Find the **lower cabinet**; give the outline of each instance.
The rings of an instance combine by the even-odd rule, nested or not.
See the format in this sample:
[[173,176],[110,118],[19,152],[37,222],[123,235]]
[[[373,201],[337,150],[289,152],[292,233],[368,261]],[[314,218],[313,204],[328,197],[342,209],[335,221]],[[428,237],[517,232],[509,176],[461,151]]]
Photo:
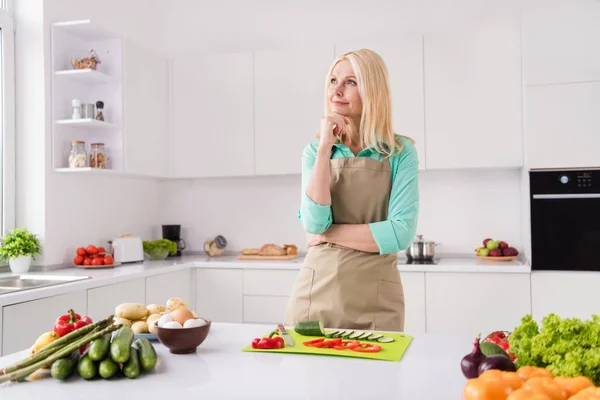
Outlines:
[[400,272],[405,300],[405,321],[404,332],[411,334],[426,333],[426,315],[425,292],[425,273],[421,272]]
[[275,324],[284,322],[285,313],[291,292],[295,281],[299,273],[299,270],[251,270],[247,269],[243,271],[243,319],[244,323]]
[[242,282],[243,271],[240,269],[209,269],[197,268],[195,272],[196,278],[196,293],[195,297],[196,307],[195,312],[201,317],[206,318],[214,322],[243,323],[243,315]]
[[165,306],[168,299],[172,297],[177,297],[182,299],[187,302],[189,307],[193,310],[194,304],[192,282],[193,269],[185,269],[187,270],[147,277],[145,281],[145,300],[146,304],[156,304]]
[[289,299],[289,296],[265,296],[243,295],[243,322],[246,323],[271,324],[284,323],[285,313]]
[[[58,316],[63,314],[69,309],[73,309],[80,314],[84,314],[86,309],[86,290],[79,291],[17,304],[3,307],[2,356],[27,349],[32,346],[35,341],[41,334],[52,330]],[[109,316],[112,312],[105,314],[105,317]]]
[[426,289],[427,333],[459,334],[468,333],[475,335],[479,333],[486,334],[494,330],[510,330],[519,325],[522,317],[531,312],[530,274],[508,273],[453,273],[434,272],[425,274]]
[[88,315],[95,321],[106,318],[114,313],[117,306],[122,303],[139,303],[146,304],[145,297],[145,279],[141,279],[133,280],[90,289],[87,292],[87,307]]

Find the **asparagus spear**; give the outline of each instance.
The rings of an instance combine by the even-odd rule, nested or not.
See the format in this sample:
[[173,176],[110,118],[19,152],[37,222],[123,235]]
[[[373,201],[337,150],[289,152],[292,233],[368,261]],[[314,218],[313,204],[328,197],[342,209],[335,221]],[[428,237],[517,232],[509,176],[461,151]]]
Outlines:
[[13,380],[19,380],[24,378],[39,369],[61,358],[68,356],[71,352],[92,341],[120,328],[122,325],[111,325],[103,329],[92,332],[73,342],[64,346],[48,357],[38,362],[16,370],[10,373],[0,376],[0,383]]
[[27,358],[4,368],[5,369],[0,369],[0,377],[43,360],[69,343],[87,334],[109,326],[113,321],[113,317],[112,315],[106,319],[99,321],[96,323],[85,326],[77,330],[73,331],[57,340],[47,345],[38,352]]

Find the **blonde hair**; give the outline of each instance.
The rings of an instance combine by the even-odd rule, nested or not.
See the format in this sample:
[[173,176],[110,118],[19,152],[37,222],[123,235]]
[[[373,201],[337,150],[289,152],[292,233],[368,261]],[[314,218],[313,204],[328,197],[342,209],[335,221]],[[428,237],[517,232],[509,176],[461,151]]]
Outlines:
[[[404,145],[394,133],[392,129],[391,98],[387,68],[381,56],[372,50],[366,49],[361,49],[342,54],[333,62],[326,77],[325,94],[325,115],[331,115],[331,110],[328,95],[329,78],[332,74],[335,67],[341,60],[348,60],[351,64],[357,79],[358,90],[362,103],[362,111],[359,132],[363,148],[371,147],[384,156],[388,157],[400,153]],[[407,138],[413,143],[413,139]]]

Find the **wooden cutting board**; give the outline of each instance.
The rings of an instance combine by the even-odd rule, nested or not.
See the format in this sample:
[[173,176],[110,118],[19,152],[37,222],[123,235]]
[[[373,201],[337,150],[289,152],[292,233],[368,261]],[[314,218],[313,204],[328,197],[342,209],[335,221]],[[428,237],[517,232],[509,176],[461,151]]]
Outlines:
[[237,259],[242,260],[291,260],[297,258],[297,255],[274,256],[269,256],[251,255],[238,255]]
[[[376,332],[395,339],[393,343],[381,343],[365,341],[361,341],[361,343],[373,343],[381,346],[381,351],[377,353],[362,353],[349,350],[340,350],[325,348],[306,347],[302,343],[306,341],[317,339],[319,337],[312,337],[299,335],[292,328],[286,329],[296,344],[294,347],[287,345],[281,349],[253,349],[251,345],[241,350],[247,352],[261,352],[284,353],[329,356],[336,356],[369,359],[386,361],[399,362],[408,348],[413,339],[412,336],[402,333],[394,333]],[[249,342],[253,339],[249,337]]]

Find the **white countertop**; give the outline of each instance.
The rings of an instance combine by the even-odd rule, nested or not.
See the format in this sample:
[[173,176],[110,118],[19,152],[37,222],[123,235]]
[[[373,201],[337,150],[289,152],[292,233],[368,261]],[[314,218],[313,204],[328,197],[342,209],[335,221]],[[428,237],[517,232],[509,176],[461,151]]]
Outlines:
[[[273,330],[272,326],[214,323],[207,339],[194,354],[173,355],[158,342],[153,342],[160,359],[155,371],[143,375],[136,379],[118,378],[108,381],[101,379],[86,381],[75,375],[65,383],[47,377],[34,382],[10,383],[0,389],[0,399],[57,399],[75,395],[87,400],[117,398],[134,393],[141,399],[187,399],[191,398],[214,399],[377,399],[461,400],[465,380],[460,369],[460,360],[471,348],[474,337],[425,334],[415,336],[407,351],[400,362],[395,362],[328,356],[241,352],[252,339]],[[25,357],[25,350],[0,359],[0,366],[6,366]]]
[[[206,255],[188,255],[162,261],[146,261],[139,263],[122,265],[111,269],[85,269],[73,267],[44,272],[28,272],[27,275],[64,276],[88,276],[90,279],[35,289],[24,290],[11,293],[0,294],[0,306],[10,305],[41,298],[54,296],[79,290],[84,290],[130,280],[179,271],[190,268],[259,269],[288,270],[298,270],[303,266],[304,256],[300,256],[295,260],[273,261],[239,261],[236,256],[225,256],[212,258]],[[480,260],[474,257],[443,257],[437,265],[407,265],[402,263],[406,261],[400,258],[398,266],[400,272],[429,272],[484,273],[530,273],[530,266],[517,260],[506,262],[492,262]],[[11,276],[9,271],[8,273],[0,273],[0,277]]]

